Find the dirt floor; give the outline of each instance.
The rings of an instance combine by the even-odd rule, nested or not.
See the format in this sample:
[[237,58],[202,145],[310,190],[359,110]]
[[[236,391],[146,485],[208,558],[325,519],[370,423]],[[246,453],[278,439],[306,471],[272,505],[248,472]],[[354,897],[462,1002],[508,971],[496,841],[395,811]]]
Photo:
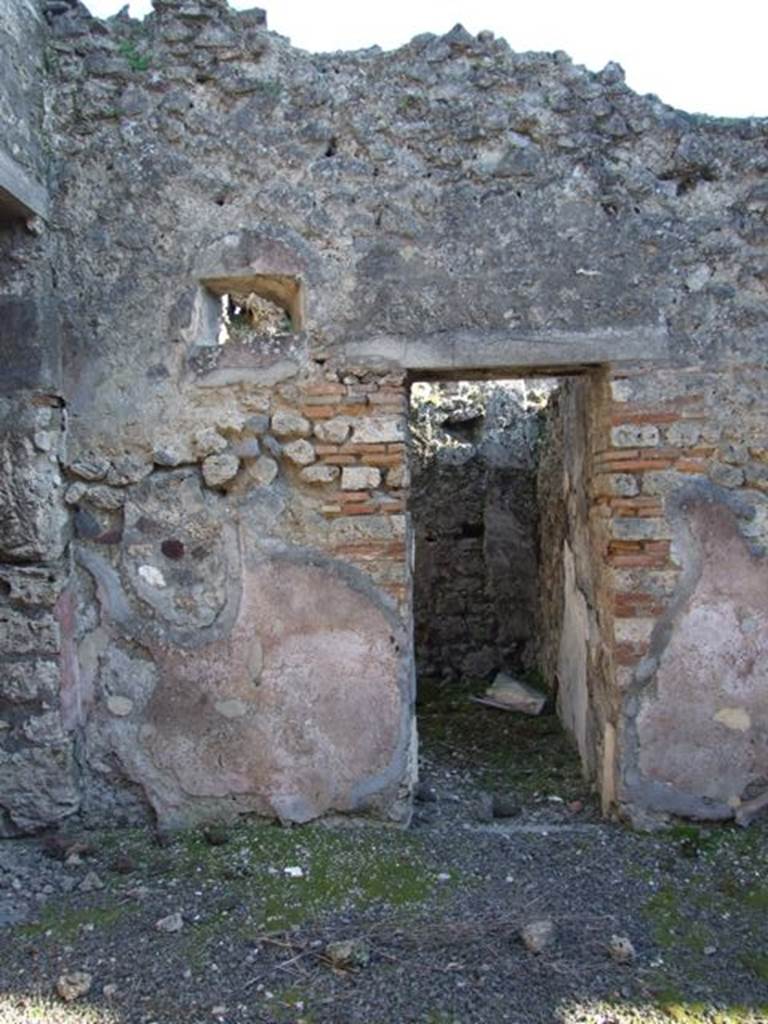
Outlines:
[[[66,839],[0,842],[0,1023],[5,1024],[191,1024],[214,1021],[271,1024],[429,1024],[696,1022],[768,1022],[768,833],[764,825],[750,828],[681,826],[657,835],[634,834],[619,825],[603,823],[555,718],[528,719],[470,704],[463,699],[421,708],[422,777],[410,830],[357,825],[292,828],[254,824],[182,834],[167,842],[145,832],[67,833]],[[537,921],[552,922],[543,950],[532,953],[522,941],[520,928]],[[69,993],[89,989],[68,1003],[55,991],[58,978],[74,973]]]

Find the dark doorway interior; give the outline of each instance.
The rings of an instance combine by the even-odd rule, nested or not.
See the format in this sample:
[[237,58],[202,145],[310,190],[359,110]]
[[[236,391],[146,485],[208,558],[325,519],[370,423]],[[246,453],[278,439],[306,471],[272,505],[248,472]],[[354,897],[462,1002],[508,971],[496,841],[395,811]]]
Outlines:
[[[467,786],[470,792],[504,792],[515,801],[558,799],[583,802],[585,786],[577,753],[556,716],[557,678],[545,653],[559,627],[552,621],[542,629],[552,591],[559,591],[561,585],[547,586],[542,576],[559,574],[559,557],[546,548],[552,516],[539,513],[540,494],[550,501],[562,468],[545,455],[552,426],[550,412],[563,383],[556,377],[535,377],[515,380],[416,382],[411,388],[411,513],[415,544],[413,593],[418,715],[423,777],[427,785]],[[469,699],[483,694],[501,672],[540,688],[549,697],[543,714],[535,718],[480,706]]]

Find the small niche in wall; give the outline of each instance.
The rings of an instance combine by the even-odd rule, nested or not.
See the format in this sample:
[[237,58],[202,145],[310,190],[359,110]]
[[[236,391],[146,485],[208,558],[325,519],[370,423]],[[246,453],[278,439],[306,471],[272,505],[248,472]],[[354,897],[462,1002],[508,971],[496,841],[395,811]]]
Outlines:
[[268,275],[258,274],[225,276],[203,279],[203,314],[198,343],[209,346],[248,342],[263,338],[272,338],[300,333],[303,328],[303,309],[301,280],[295,277],[284,275]]

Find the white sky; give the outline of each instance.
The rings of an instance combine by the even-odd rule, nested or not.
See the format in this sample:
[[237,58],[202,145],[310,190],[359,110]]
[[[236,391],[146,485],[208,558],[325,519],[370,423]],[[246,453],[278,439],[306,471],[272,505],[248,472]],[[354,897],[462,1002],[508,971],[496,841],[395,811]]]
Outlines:
[[[768,0],[518,0],[389,0],[385,3],[362,0],[229,0],[233,8],[266,7],[269,28],[289,37],[296,46],[317,52],[361,48],[377,44],[386,49],[397,47],[422,31],[445,32],[458,22],[474,33],[486,28],[507,39],[514,50],[565,50],[577,62],[597,70],[613,59],[624,66],[628,84],[639,93],[654,92],[669,104],[685,110],[725,116],[768,116]],[[84,0],[92,13],[105,18],[117,12],[126,0]],[[151,9],[150,0],[130,0],[131,15],[141,17]]]

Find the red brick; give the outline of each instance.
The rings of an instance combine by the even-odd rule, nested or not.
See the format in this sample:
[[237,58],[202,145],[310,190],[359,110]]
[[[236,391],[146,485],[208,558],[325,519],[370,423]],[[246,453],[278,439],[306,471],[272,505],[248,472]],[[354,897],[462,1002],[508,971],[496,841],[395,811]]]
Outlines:
[[609,554],[608,559],[609,564],[616,568],[664,568],[668,563],[667,557],[659,554],[644,552],[617,552]]
[[366,405],[349,398],[345,398],[341,400],[340,405],[336,407],[335,414],[350,416],[360,416],[370,413],[370,408]]
[[614,425],[620,425],[625,423],[642,424],[668,424],[681,419],[681,415],[678,411],[658,409],[640,409],[633,412],[627,411],[618,411],[612,414],[610,422]]
[[307,385],[303,390],[308,395],[316,396],[325,395],[334,396],[346,394],[346,386],[340,383],[336,383],[328,381]]
[[333,496],[333,500],[337,502],[348,503],[353,503],[370,500],[370,492],[366,491],[343,491]]
[[366,454],[361,457],[361,462],[366,465],[386,467],[397,466],[401,465],[404,457],[400,454],[391,454],[381,453],[379,454]]
[[652,594],[627,592],[615,592],[614,597],[614,613],[617,617],[624,618],[641,617],[639,618],[655,617],[662,614],[665,609],[665,604]]
[[336,465],[342,466],[356,464],[357,460],[356,456],[341,454],[331,454],[322,457],[320,461],[325,464]]
[[301,407],[300,411],[305,417],[316,420],[328,419],[334,417],[337,413],[337,407],[329,405],[319,405],[315,406],[306,404]]
[[709,460],[701,458],[682,458],[675,463],[674,467],[678,472],[689,474],[707,473],[709,466]]
[[617,461],[611,463],[612,472],[625,472],[630,473],[671,468],[673,464],[672,460],[668,458],[634,458],[624,461]]
[[375,514],[380,511],[378,506],[373,503],[362,503],[358,504],[352,504],[344,506],[340,514],[341,516],[366,515]]
[[365,453],[369,454],[378,453],[384,454],[386,451],[386,445],[382,443],[346,443],[338,448],[339,452],[347,454],[361,454]]

